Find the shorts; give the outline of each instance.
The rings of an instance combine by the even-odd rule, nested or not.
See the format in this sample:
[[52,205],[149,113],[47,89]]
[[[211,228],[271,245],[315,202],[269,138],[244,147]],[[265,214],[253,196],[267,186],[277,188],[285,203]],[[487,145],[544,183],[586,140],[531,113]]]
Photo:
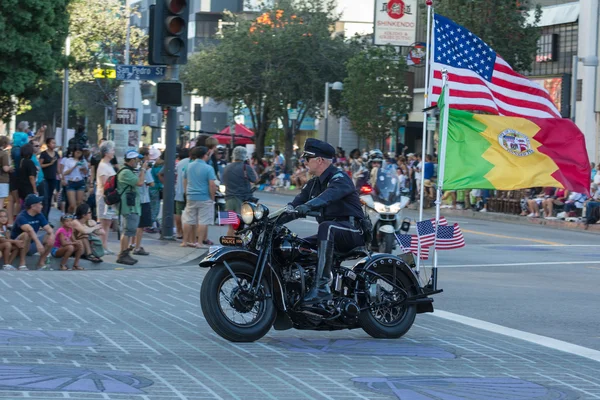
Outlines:
[[226,198],[225,209],[225,210],[229,211],[233,211],[240,215],[241,211],[241,207],[243,202],[237,197]]
[[[38,252],[37,249],[35,241],[31,240],[30,246],[29,250],[27,254],[28,256],[32,256]],[[41,230],[37,232],[37,236],[40,242],[44,245],[44,239],[46,235],[46,231],[45,230]]]
[[147,228],[152,226],[151,204],[149,203],[141,203],[141,214],[139,220],[138,228]]
[[184,210],[186,206],[186,202],[184,201],[175,201],[175,214],[178,215],[182,215]]
[[124,225],[123,228],[123,235],[129,237],[135,237],[140,219],[140,215],[132,213],[123,216]]
[[214,201],[210,200],[204,201],[200,201],[188,200],[184,211],[182,217],[182,223],[189,225],[209,225],[213,224],[214,220]]
[[66,190],[67,192],[72,191],[85,191],[85,183],[84,179],[79,181],[68,181],[67,183]]
[[5,198],[9,196],[9,183],[0,183],[0,198]]
[[100,219],[112,220],[117,218],[117,215],[115,209],[106,205],[103,194],[96,194],[96,209],[97,217]]
[[18,190],[17,183],[17,178],[14,173],[11,173],[9,176],[9,191],[11,192],[17,190]]
[[52,257],[57,257],[56,254],[56,253],[59,249],[59,247],[54,247],[52,248],[50,253]]

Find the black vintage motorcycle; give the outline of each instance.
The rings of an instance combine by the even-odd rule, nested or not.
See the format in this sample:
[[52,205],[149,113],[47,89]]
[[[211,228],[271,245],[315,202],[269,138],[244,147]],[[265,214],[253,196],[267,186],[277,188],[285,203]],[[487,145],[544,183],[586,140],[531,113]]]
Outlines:
[[[413,269],[414,261],[387,254],[372,254],[362,246],[344,254],[336,253],[332,272],[333,278],[331,284],[333,299],[317,305],[305,306],[300,301],[313,284],[318,257],[316,249],[283,225],[296,211],[289,205],[269,215],[267,206],[245,202],[241,210],[241,218],[236,237],[221,237],[222,247],[208,253],[200,263],[200,267],[210,268],[203,281],[200,293],[200,301],[204,316],[213,330],[225,339],[236,342],[249,342],[259,340],[273,327],[278,331],[292,328],[311,330],[333,330],[361,328],[374,338],[400,338],[411,328],[417,313],[433,312],[431,295],[442,292],[436,288],[436,274],[427,286],[422,287]],[[352,267],[341,266],[341,261],[359,259]],[[315,212],[309,216],[318,216]]]

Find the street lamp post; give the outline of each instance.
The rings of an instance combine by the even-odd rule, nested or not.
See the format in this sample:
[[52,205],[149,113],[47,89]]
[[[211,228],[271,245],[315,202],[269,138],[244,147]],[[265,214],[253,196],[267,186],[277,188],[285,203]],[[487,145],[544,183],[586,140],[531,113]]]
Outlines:
[[343,90],[343,85],[340,81],[332,83],[326,82],[325,87],[325,118],[324,137],[324,141],[327,142],[328,140],[328,128],[329,106],[329,88],[340,91]]

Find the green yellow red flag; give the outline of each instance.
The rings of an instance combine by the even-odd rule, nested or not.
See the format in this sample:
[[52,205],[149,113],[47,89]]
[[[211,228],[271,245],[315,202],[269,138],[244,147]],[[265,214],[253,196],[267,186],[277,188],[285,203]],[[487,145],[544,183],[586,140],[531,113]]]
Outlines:
[[449,109],[445,170],[443,188],[451,190],[462,189],[489,189],[510,190],[537,187],[557,187],[588,194],[590,187],[590,167],[583,134],[571,120],[556,118],[528,118],[475,114],[459,110]]

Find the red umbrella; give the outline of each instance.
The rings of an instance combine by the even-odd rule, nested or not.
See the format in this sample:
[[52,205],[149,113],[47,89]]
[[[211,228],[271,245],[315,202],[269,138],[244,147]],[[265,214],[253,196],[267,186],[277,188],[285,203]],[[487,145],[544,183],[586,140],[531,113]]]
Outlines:
[[[241,124],[235,124],[235,136],[234,141],[235,145],[245,145],[254,143],[252,139],[250,139],[254,137],[254,132],[245,126]],[[230,127],[226,127],[217,135],[212,136],[217,139],[220,144],[230,144],[231,140]]]

